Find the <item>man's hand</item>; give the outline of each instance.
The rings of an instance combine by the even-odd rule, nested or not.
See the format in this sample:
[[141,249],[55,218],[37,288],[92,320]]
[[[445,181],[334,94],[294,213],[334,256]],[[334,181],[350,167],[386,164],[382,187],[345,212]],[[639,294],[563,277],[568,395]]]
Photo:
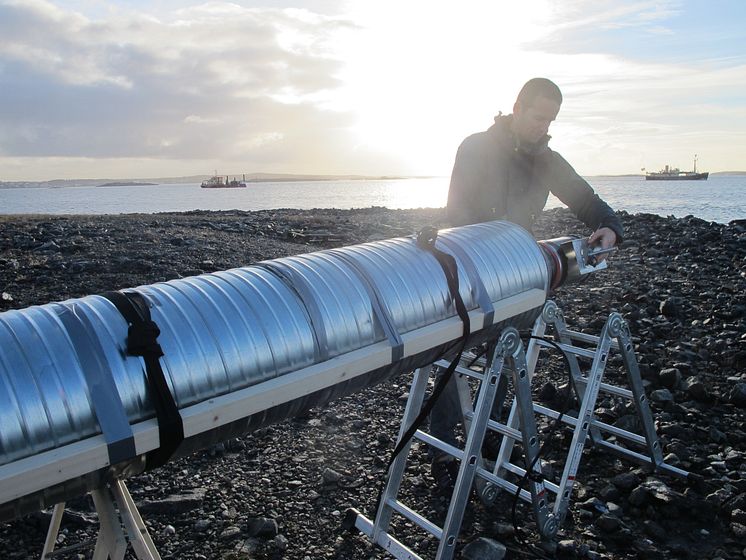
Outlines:
[[[611,229],[607,227],[601,227],[594,232],[588,239],[588,243],[590,247],[599,246],[603,249],[607,249],[616,245],[617,239],[616,233]],[[598,256],[598,262],[603,262],[607,256],[605,253]]]

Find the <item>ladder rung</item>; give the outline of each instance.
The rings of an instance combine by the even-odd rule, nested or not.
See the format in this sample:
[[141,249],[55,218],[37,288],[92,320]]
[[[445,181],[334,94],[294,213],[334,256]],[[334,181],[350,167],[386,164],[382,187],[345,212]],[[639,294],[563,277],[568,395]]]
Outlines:
[[689,472],[674,466],[663,463],[655,464],[650,457],[618,445],[608,441],[602,441],[598,444],[618,454],[624,455],[636,461],[641,464],[649,466],[653,466],[657,469],[666,471],[672,474],[686,478],[690,474]]
[[[599,391],[618,396],[632,400],[634,399],[634,395],[631,390],[625,389],[621,387],[602,382],[599,385]],[[581,376],[574,379],[574,382],[581,384],[585,386],[588,384],[588,378]]]
[[442,529],[418,513],[397,500],[390,499],[386,501],[386,505],[387,505],[397,512],[434,536],[439,540],[442,538]]
[[[381,530],[377,535],[375,542],[377,544],[389,552],[396,558],[400,560],[422,560],[422,558],[414,553],[406,546],[387,532]],[[374,529],[374,523],[369,519],[355,510],[351,510],[356,516],[355,523],[355,527],[370,538],[373,539]]]
[[[591,421],[591,426],[598,428],[603,431],[641,445],[646,445],[646,439],[642,436],[616,427],[595,419]],[[559,416],[558,412],[538,404],[534,403],[534,411],[547,416],[556,420]],[[563,415],[562,422],[574,427],[577,426],[577,419],[571,416]]]
[[[483,372],[475,371],[465,367],[461,365],[457,365],[454,372],[479,380],[483,379]],[[443,359],[439,361],[434,364],[439,367],[444,369],[448,367],[449,363]]]
[[[600,341],[600,337],[598,336],[588,334],[570,330],[567,330],[563,333],[570,336],[570,338],[584,342],[595,344],[597,345]],[[611,348],[618,350],[619,347],[616,339],[611,339]]]
[[[522,435],[520,431],[516,429],[510,427],[504,424],[497,422],[493,420],[488,420],[487,425],[490,429],[496,432],[515,440],[519,441],[522,439]],[[471,421],[474,417],[474,413],[470,411],[465,415],[467,420]]]
[[[493,473],[482,468],[478,467],[476,470],[476,475],[489,482],[509,492],[514,495],[518,487],[518,486],[494,475]],[[531,502],[532,498],[530,492],[524,489],[521,489],[520,494],[521,499],[527,502]]]
[[613,385],[601,382],[599,386],[600,391],[619,396],[629,399],[633,399],[634,395],[631,390],[626,389]]
[[460,460],[463,460],[463,450],[457,448],[432,436],[429,434],[418,429],[414,434],[413,437],[418,439],[429,445],[434,447]]
[[[526,471],[522,468],[517,465],[509,462],[504,462],[501,466],[507,470],[521,477],[525,476]],[[544,479],[543,483],[546,489],[556,494],[559,492],[559,486],[549,481],[545,480]]]
[[[595,351],[590,350],[570,345],[563,343],[556,343],[559,348],[568,353],[571,354],[592,359],[595,357]],[[536,342],[541,346],[548,348],[555,348],[554,344],[551,344],[548,342],[540,339],[536,339]]]

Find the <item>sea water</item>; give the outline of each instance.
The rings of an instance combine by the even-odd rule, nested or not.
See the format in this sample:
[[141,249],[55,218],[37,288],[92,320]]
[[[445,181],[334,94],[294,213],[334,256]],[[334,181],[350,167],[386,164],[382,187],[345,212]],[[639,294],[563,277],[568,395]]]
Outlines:
[[[0,188],[0,214],[106,214],[176,212],[195,210],[254,210],[288,208],[308,209],[317,208],[364,208],[374,206],[393,208],[443,207],[446,202],[449,181],[447,177],[405,179],[270,182],[249,183],[247,188],[225,189],[203,189],[196,183],[131,186],[85,186]],[[631,213],[645,213],[681,217],[693,215],[709,221],[725,223],[737,219],[746,219],[746,175],[713,175],[706,181],[688,181],[650,182],[639,176],[609,177],[587,177],[589,182],[603,199],[613,208]],[[563,206],[559,200],[551,195],[546,208]]]

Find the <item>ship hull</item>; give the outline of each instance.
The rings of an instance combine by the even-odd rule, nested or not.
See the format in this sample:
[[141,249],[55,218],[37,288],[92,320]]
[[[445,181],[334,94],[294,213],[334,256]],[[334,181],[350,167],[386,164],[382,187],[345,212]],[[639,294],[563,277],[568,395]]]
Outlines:
[[703,173],[673,174],[646,174],[646,180],[661,181],[669,181],[692,180],[707,180],[710,172],[705,172]]

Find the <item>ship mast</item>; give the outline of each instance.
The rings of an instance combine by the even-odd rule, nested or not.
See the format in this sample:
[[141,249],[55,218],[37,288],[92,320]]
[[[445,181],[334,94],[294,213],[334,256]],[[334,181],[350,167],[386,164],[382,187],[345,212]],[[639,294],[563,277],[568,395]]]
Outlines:
[[694,159],[694,168],[693,170],[695,174],[697,171],[696,165],[697,161],[697,154],[695,154]]

